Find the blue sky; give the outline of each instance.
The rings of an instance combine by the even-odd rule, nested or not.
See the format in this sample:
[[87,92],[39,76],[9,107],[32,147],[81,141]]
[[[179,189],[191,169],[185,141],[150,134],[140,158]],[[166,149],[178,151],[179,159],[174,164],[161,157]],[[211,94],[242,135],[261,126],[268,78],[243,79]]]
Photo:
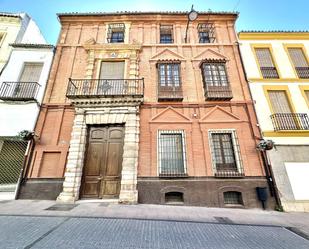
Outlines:
[[55,44],[58,36],[60,26],[56,14],[60,12],[86,12],[91,11],[98,12],[123,11],[127,10],[134,11],[155,11],[181,10],[183,11],[190,10],[192,3],[196,11],[204,11],[210,9],[213,11],[231,11],[235,10],[240,12],[240,16],[237,22],[237,30],[305,30],[309,29],[309,0],[295,0],[291,1],[283,0],[189,0],[100,0],[0,0],[0,11],[9,12],[27,12],[36,21],[45,37],[49,43]]

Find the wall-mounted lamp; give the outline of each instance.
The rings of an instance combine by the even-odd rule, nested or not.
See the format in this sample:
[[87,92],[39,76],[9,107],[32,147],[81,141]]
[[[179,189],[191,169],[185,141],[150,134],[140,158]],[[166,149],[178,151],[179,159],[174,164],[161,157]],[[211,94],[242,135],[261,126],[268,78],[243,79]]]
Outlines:
[[198,17],[198,12],[197,12],[193,9],[193,5],[192,4],[191,10],[188,14],[187,16],[188,18],[186,29],[185,38],[185,43],[187,43],[187,36],[189,24],[190,21],[193,21],[197,19]]

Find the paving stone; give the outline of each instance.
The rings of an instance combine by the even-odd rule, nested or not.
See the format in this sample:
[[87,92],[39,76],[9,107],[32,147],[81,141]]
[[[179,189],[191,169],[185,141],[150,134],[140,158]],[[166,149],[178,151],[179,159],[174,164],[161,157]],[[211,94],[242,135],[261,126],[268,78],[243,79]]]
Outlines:
[[267,249],[271,248],[276,249],[289,249],[293,248],[302,249],[309,249],[309,241],[301,237],[282,227],[237,225],[205,223],[160,221],[144,220],[116,219],[80,218],[71,218],[49,234],[34,244],[32,248],[55,248],[59,249],[98,248],[110,249],[119,248],[152,248],[156,249],[171,248],[181,249],[184,248],[193,249],[197,248],[240,249]]
[[59,225],[65,220],[65,218],[59,217],[47,218],[49,217],[29,217],[7,216],[0,216],[0,249],[13,249],[25,248],[29,245],[34,242],[39,238]]

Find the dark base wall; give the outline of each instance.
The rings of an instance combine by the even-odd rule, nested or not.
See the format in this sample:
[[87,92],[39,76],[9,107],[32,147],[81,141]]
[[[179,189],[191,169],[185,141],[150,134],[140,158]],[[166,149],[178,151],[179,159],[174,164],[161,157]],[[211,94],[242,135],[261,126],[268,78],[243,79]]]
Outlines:
[[52,179],[48,178],[50,179],[28,179],[25,183],[21,184],[19,194],[17,198],[20,199],[31,199],[50,200],[56,200],[56,199],[62,190],[63,184],[63,178]]
[[242,179],[221,179],[208,177],[177,179],[164,179],[145,177],[138,177],[138,196],[139,203],[152,204],[165,204],[165,194],[169,192],[183,192],[183,205],[217,207],[242,207],[238,205],[228,205],[224,204],[223,193],[227,191],[237,191],[242,193],[243,205],[243,208],[262,208],[262,204],[258,199],[256,192],[256,187],[267,187],[268,195],[268,199],[266,205],[267,209],[275,209],[275,203],[274,198],[270,196],[266,179],[257,177],[249,177]]

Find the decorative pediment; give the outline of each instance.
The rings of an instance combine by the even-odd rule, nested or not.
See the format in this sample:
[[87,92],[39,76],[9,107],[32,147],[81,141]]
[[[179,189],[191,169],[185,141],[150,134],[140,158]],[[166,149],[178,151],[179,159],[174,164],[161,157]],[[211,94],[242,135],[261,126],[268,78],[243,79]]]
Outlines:
[[198,121],[201,123],[214,123],[219,122],[217,123],[224,122],[242,122],[240,118],[233,114],[229,112],[218,106],[216,106],[213,108],[207,113]]
[[196,56],[191,60],[195,61],[212,60],[228,60],[228,58],[222,54],[218,52],[211,49],[207,49],[205,50]]
[[159,60],[168,61],[172,61],[176,60],[185,61],[185,58],[181,55],[175,52],[170,50],[171,49],[165,49],[163,50],[157,54],[153,56],[150,60],[151,61],[161,61]]
[[150,122],[155,123],[190,123],[192,122],[190,118],[187,117],[173,108],[174,107],[168,107],[153,117],[150,121]]

